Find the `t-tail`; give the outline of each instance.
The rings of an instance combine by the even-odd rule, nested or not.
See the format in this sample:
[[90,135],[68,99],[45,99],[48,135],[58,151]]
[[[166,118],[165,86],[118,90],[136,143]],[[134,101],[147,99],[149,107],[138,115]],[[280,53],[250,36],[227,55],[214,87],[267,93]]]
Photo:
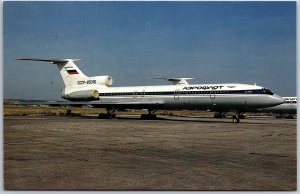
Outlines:
[[[49,62],[52,64],[56,64],[59,70],[61,76],[63,80],[65,87],[62,92],[62,97],[69,100],[76,100],[85,99],[83,100],[95,99],[96,94],[95,96],[96,88],[103,87],[108,87],[112,85],[112,77],[107,75],[101,76],[88,77],[76,66],[74,62],[81,59],[52,59],[30,58],[22,58],[17,60],[40,61],[45,62]],[[89,96],[86,98],[82,98],[82,96]]]

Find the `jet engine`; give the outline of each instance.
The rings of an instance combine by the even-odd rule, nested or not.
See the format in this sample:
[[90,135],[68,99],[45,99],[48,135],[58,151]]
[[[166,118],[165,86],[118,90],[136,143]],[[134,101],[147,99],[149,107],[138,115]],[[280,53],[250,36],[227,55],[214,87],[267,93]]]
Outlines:
[[63,91],[62,97],[65,99],[73,101],[88,101],[95,100],[99,99],[99,92],[96,90],[87,90],[83,91],[79,91],[73,92],[69,94],[65,94]]
[[106,75],[104,76],[99,76],[93,77],[95,81],[96,80],[97,85],[100,85],[111,86],[113,82],[113,80],[111,76]]

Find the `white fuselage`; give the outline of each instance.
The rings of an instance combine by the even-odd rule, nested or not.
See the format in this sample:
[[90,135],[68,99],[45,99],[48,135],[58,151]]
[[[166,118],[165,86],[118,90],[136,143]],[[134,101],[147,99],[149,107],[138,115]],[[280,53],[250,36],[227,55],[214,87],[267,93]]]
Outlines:
[[[109,103],[114,104],[127,103],[123,108],[148,108],[151,103],[153,109],[185,109],[189,110],[236,111],[244,111],[273,106],[277,105],[283,102],[282,98],[272,93],[267,89],[260,86],[244,84],[233,84],[229,83],[227,84],[202,84],[190,85],[186,84],[182,85],[143,86],[119,87],[103,87],[87,86],[86,84],[85,90],[97,90],[99,93],[99,106],[100,108],[102,103]],[[84,89],[80,86],[78,87],[66,88],[65,93],[70,93]],[[143,104],[149,105],[144,107]],[[111,108],[114,108],[112,104]]]

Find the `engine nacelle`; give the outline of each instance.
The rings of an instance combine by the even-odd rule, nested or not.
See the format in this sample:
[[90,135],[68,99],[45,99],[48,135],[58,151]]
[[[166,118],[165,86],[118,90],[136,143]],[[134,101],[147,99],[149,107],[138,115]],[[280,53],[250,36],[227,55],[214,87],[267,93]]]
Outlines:
[[106,75],[104,76],[99,76],[93,77],[94,81],[95,79],[98,86],[99,85],[111,86],[113,82],[113,80],[111,76]]
[[69,94],[65,94],[65,93],[63,90],[62,97],[62,98],[73,101],[88,101],[95,100],[99,99],[99,92],[96,90],[86,90],[84,91],[79,91],[73,92]]

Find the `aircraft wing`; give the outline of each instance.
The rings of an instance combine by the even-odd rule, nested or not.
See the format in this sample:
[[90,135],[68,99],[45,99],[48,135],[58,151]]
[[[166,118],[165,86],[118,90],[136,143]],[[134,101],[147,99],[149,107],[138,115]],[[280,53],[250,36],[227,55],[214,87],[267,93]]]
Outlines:
[[59,106],[71,106],[76,107],[87,106],[91,106],[95,108],[119,109],[151,109],[162,108],[164,105],[163,101],[151,101],[147,100],[143,101],[139,100],[141,101],[124,101],[120,102],[116,101],[109,102],[95,101],[87,101],[89,102],[84,101],[80,102],[80,101],[73,102],[69,101],[21,101],[16,104],[27,105],[38,105]]

